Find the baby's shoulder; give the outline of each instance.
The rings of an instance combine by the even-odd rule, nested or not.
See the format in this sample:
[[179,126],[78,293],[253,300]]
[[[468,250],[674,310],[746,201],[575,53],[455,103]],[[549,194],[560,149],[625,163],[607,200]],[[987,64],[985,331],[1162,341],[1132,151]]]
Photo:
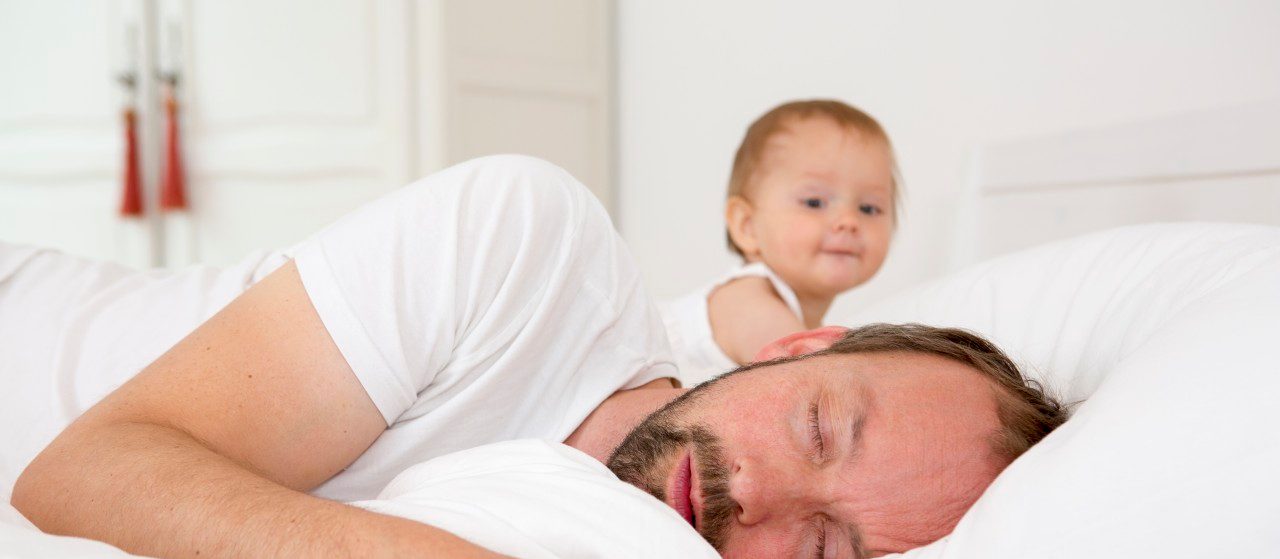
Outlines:
[[715,342],[737,363],[750,362],[758,350],[766,344],[780,337],[803,329],[803,324],[777,293],[767,278],[759,277],[741,277],[717,287],[708,297],[708,317]]
[[726,301],[746,303],[761,303],[775,301],[785,307],[785,304],[767,277],[759,276],[743,276],[731,279],[713,289],[708,296],[709,302],[717,298]]
[[789,324],[800,320],[777,292],[769,280],[764,277],[739,277],[717,287],[708,296],[708,308],[714,329],[717,325],[733,327],[733,325],[767,323],[772,322]]

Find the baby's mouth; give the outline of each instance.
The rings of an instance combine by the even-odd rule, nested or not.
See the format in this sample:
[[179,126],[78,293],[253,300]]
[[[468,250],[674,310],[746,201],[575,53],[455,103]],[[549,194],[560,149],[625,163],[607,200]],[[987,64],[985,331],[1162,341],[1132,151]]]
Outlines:
[[826,254],[839,257],[856,258],[861,256],[861,252],[853,249],[834,248],[836,249],[823,249],[822,252]]

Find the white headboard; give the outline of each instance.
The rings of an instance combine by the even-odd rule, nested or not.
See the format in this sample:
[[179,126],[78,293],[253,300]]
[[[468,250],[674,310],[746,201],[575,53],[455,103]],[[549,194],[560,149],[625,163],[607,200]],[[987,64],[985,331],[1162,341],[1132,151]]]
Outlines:
[[1160,221],[1233,221],[1280,225],[1280,98],[1263,102],[1181,114],[1098,129],[1069,132],[984,146],[975,153],[953,266],[1056,239],[1126,224]]

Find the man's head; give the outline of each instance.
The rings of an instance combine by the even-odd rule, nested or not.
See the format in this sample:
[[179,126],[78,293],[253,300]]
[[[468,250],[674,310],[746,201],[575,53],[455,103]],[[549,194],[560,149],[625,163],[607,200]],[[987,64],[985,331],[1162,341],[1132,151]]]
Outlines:
[[[873,325],[849,331],[825,350],[749,365],[693,389],[650,416],[621,443],[608,465],[622,479],[650,492],[680,512],[726,557],[811,557],[819,547],[826,547],[826,557],[874,556],[926,544],[946,534],[1005,466],[1066,419],[1065,409],[1024,376],[1002,352],[978,336],[959,330],[912,325]],[[830,337],[830,329],[814,335]]]

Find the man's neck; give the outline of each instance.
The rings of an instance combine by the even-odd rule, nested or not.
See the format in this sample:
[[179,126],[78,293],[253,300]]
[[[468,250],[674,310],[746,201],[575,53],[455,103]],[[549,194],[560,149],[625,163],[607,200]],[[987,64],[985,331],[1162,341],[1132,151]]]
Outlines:
[[670,379],[663,378],[634,389],[615,392],[595,409],[564,442],[604,463],[626,436],[650,414],[688,390],[674,387]]

